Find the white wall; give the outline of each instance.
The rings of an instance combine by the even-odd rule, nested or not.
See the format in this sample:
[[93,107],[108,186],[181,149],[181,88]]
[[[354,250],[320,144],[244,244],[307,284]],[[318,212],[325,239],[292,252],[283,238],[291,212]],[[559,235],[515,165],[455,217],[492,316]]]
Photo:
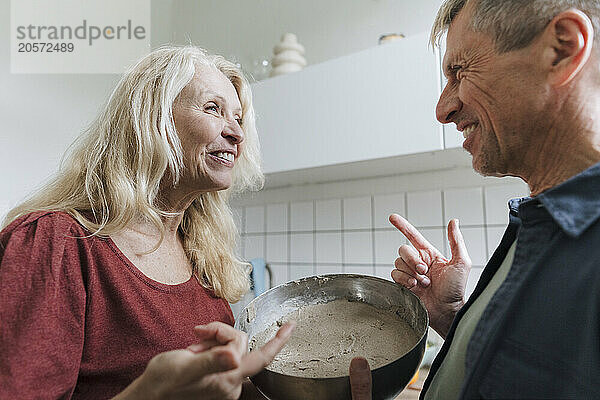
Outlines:
[[175,3],[176,39],[181,43],[191,42],[228,57],[232,55],[251,73],[253,60],[271,59],[273,46],[279,41],[282,34],[288,32],[295,33],[306,49],[306,58],[310,65],[375,46],[381,34],[392,33],[403,33],[407,35],[429,31],[441,0],[422,0],[418,1],[394,0],[260,0],[249,1],[228,0],[180,0]]
[[[2,124],[0,139],[0,220],[7,210],[15,205],[49,176],[55,172],[63,153],[74,139],[91,121],[107,98],[120,76],[112,74],[10,74],[10,0],[0,0],[0,89],[0,120]],[[172,40],[172,0],[152,1],[152,23],[151,36],[153,47]]]

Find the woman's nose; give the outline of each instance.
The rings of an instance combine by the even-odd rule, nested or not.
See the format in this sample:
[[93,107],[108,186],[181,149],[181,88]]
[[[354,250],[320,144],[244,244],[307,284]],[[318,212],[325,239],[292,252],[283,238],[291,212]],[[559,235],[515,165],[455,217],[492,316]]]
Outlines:
[[438,101],[436,109],[436,117],[438,121],[444,124],[452,122],[455,115],[457,113],[462,109],[462,103],[458,97],[456,89],[452,88],[448,85],[446,85]]
[[229,140],[235,144],[239,144],[243,142],[244,138],[244,133],[242,129],[236,120],[228,121],[225,125],[223,129],[222,136]]

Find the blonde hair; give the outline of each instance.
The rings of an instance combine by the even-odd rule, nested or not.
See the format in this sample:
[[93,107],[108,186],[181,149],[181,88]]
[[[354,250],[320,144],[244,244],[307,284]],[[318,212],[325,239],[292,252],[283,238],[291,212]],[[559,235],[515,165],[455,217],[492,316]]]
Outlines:
[[[443,34],[466,4],[475,1],[474,14],[470,26],[477,32],[482,32],[490,35],[494,40],[497,50],[501,53],[526,47],[540,34],[556,15],[571,8],[575,8],[585,13],[591,20],[596,32],[600,32],[600,2],[596,0],[532,0],[528,1],[518,0],[447,0],[441,5],[432,28],[430,40],[432,45],[436,46]],[[595,35],[596,48],[600,42],[600,35]]]
[[9,212],[4,222],[4,226],[20,216],[40,210],[63,211],[71,215],[94,235],[103,236],[120,231],[136,218],[143,218],[154,224],[161,232],[161,241],[165,230],[161,218],[174,215],[161,210],[158,197],[159,186],[168,178],[174,186],[179,181],[183,167],[182,148],[173,122],[172,105],[182,90],[193,78],[197,65],[209,65],[221,71],[235,86],[242,108],[242,127],[245,136],[233,172],[232,184],[230,189],[200,194],[185,212],[179,229],[185,250],[193,266],[193,273],[205,287],[214,290],[215,294],[231,302],[237,301],[249,290],[248,264],[237,258],[235,251],[238,234],[228,202],[230,194],[263,187],[264,179],[261,169],[259,149],[250,85],[238,67],[220,56],[206,54],[204,50],[191,46],[168,46],[157,49],[143,58],[127,71],[117,85],[105,106],[93,123],[72,145],[55,177],[24,202]]

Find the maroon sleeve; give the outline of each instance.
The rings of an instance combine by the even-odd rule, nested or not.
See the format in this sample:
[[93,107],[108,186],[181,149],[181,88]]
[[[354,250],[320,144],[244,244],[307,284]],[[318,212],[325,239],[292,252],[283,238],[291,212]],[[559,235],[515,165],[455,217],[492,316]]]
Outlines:
[[83,345],[86,294],[79,257],[79,239],[74,238],[78,233],[73,231],[74,221],[64,214],[52,213],[36,218],[26,217],[16,221],[0,233],[0,399],[34,398],[39,399],[70,399],[77,380]]

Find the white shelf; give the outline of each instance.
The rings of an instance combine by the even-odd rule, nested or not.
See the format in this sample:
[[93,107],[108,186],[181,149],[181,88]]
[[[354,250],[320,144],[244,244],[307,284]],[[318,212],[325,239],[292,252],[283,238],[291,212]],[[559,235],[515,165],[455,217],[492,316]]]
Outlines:
[[439,54],[428,45],[428,34],[424,33],[309,67],[302,71],[269,79],[253,84],[253,92],[265,172],[272,174],[386,158],[435,151],[443,149],[443,129],[435,118],[435,107],[440,90],[439,67]]

